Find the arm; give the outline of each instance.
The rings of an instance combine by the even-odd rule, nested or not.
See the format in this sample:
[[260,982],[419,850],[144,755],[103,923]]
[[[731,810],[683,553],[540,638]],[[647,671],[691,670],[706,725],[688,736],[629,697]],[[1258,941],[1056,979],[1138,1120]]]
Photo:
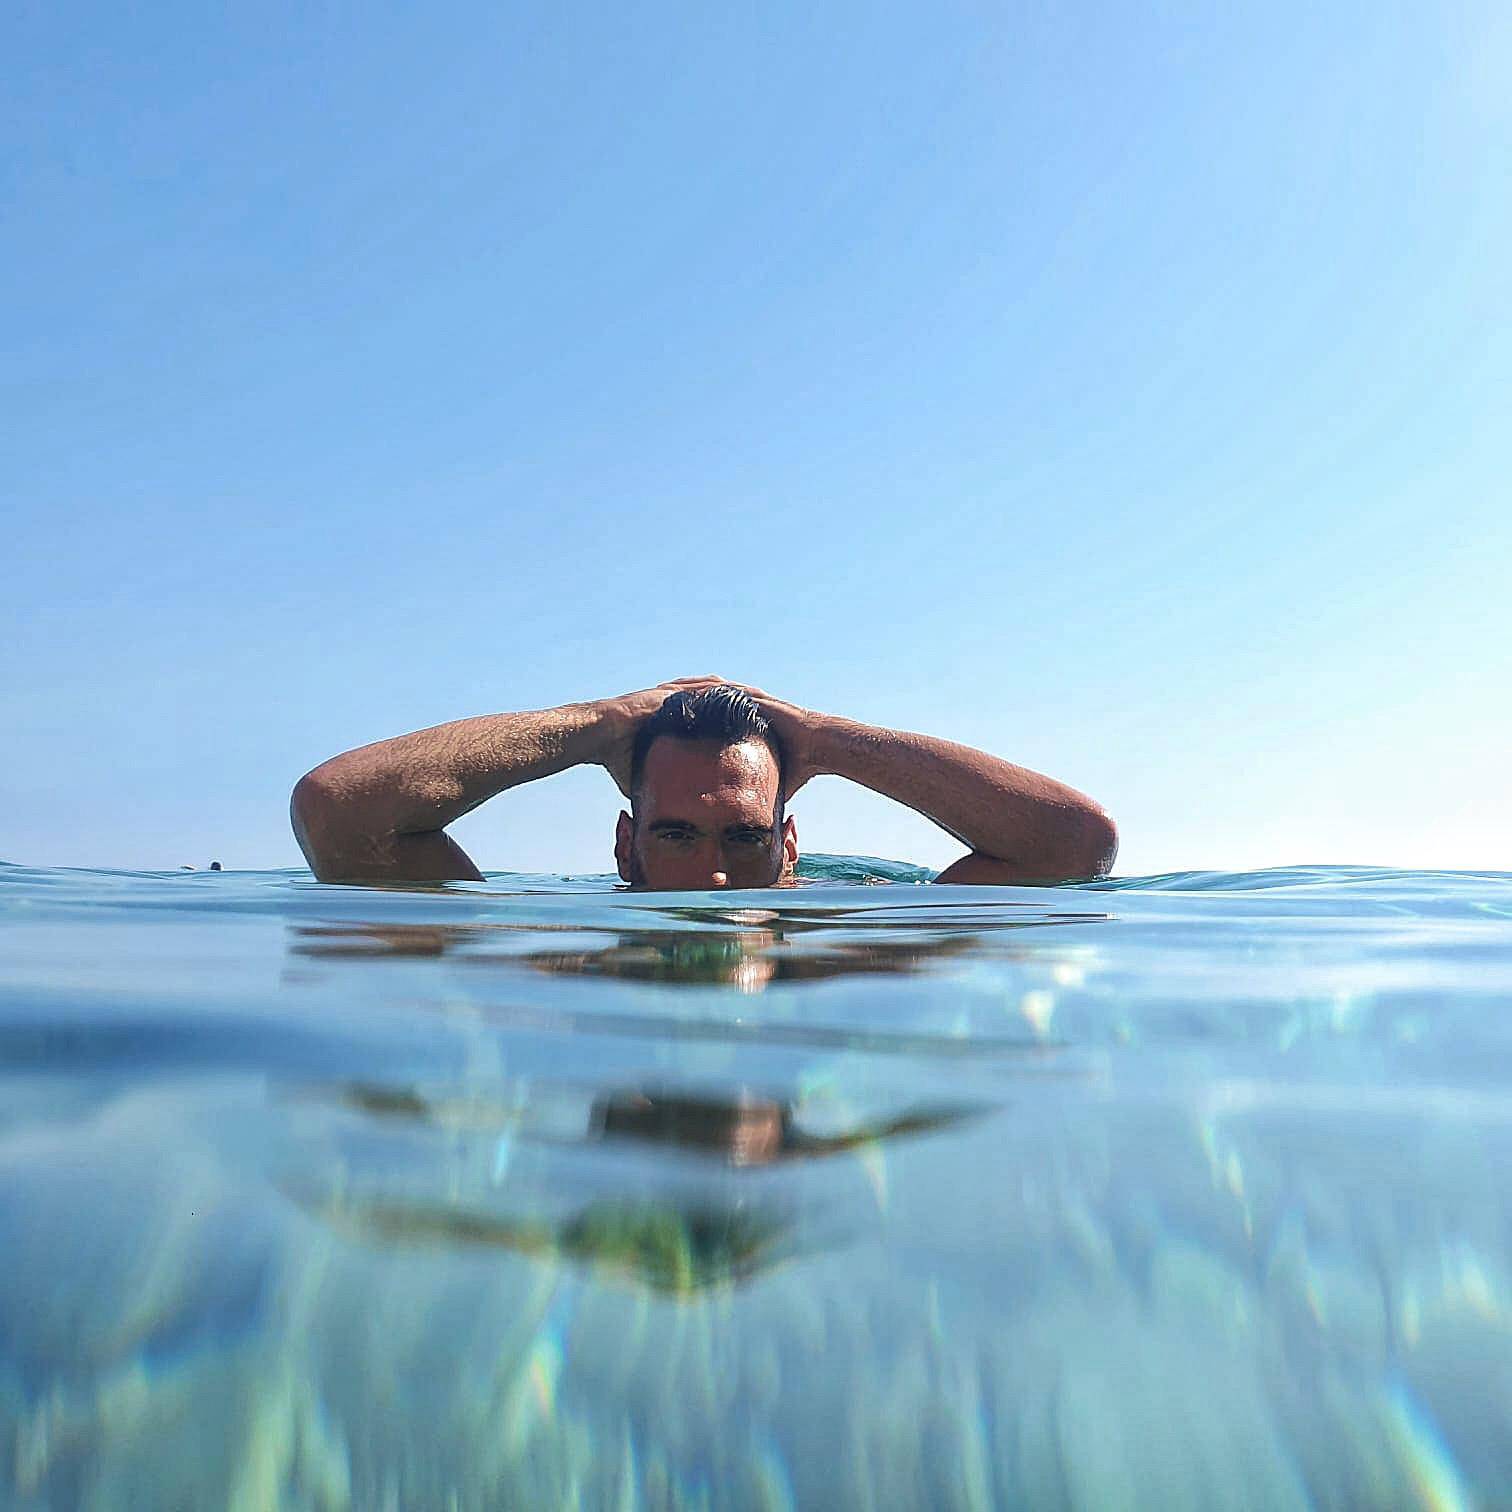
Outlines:
[[785,785],[790,795],[813,775],[840,775],[919,811],[968,846],[971,852],[941,873],[936,881],[946,883],[1046,882],[1106,875],[1117,853],[1117,832],[1111,819],[1088,797],[1050,778],[971,748],[941,739],[877,727],[797,708],[752,689],[790,752],[792,771]]
[[495,714],[457,721],[354,749],[324,762],[298,780],[291,799],[291,819],[297,840],[319,880],[480,880],[481,873],[460,846],[444,832],[445,826],[504,790],[586,763],[603,764],[624,791],[629,781],[629,755],[635,727],[677,688],[702,685],[711,679],[694,678],[620,697],[532,712]]

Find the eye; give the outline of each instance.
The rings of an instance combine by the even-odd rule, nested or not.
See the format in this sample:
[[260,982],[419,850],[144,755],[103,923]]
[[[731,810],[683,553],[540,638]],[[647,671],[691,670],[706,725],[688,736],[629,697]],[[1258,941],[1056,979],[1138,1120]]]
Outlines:
[[685,846],[691,841],[691,831],[679,829],[665,829],[658,832],[658,838],[665,843],[676,846]]
[[731,835],[730,839],[733,844],[744,846],[759,846],[765,843],[766,836],[760,831],[740,831]]

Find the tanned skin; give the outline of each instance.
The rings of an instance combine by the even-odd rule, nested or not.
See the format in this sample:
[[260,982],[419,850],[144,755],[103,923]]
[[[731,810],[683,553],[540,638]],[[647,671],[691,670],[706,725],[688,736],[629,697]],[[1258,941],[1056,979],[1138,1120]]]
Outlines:
[[[583,764],[603,765],[627,799],[636,730],[673,693],[722,685],[722,678],[685,678],[622,696],[545,710],[465,719],[351,750],[317,766],[296,784],[290,809],[295,835],[320,881],[479,880],[482,874],[444,828],[499,792]],[[921,812],[968,847],[967,854],[935,878],[939,883],[1047,883],[1105,875],[1117,852],[1114,822],[1092,800],[1053,779],[952,741],[872,726],[803,708],[748,687],[788,756],[781,780],[783,805],[816,775],[839,775]],[[768,745],[756,739],[729,745],[659,736],[647,752],[633,811],[619,814],[615,851],[620,876],[637,888],[692,889],[781,885],[791,880],[800,853],[792,817],[778,818],[779,768]]]

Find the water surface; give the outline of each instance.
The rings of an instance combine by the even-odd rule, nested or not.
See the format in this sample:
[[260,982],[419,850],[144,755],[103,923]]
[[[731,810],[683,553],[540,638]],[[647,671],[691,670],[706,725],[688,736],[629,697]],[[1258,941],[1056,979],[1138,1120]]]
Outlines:
[[15,1507],[983,1507],[1456,1506],[1512,1504],[1512,876],[1336,868],[1126,879],[1080,888],[929,888],[924,870],[860,858],[819,858],[814,885],[765,893],[625,894],[599,879],[509,876],[432,888],[320,887],[305,872],[147,874],[0,868],[0,1503]]

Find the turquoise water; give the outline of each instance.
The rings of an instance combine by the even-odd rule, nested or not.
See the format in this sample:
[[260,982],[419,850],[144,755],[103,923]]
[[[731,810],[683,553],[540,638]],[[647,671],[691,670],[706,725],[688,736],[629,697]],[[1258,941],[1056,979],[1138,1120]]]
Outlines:
[[432,889],[319,887],[303,872],[135,874],[0,867],[0,1505],[17,1508],[268,1507],[1451,1507],[1512,1504],[1512,875],[1327,868],[1131,879],[1078,889],[926,888],[920,869],[821,857],[817,884],[775,892],[629,895],[600,880],[510,876]]

